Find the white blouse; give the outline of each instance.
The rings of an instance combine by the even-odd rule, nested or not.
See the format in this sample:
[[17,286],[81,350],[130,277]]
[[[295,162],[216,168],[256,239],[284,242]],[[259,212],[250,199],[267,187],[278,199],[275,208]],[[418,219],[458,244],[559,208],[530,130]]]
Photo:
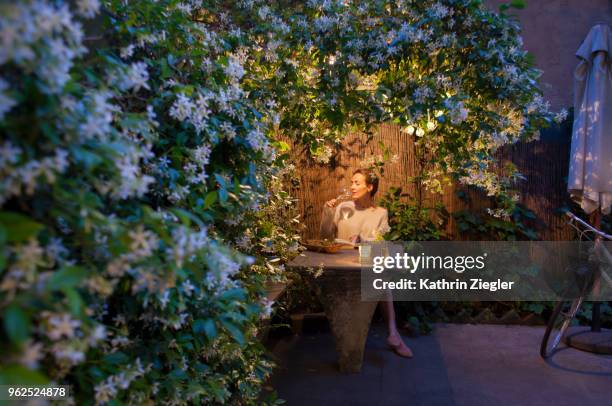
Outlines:
[[358,235],[362,241],[372,240],[377,237],[377,234],[384,234],[389,230],[388,219],[388,211],[384,208],[380,207],[361,209],[356,209],[354,201],[346,201],[339,204],[336,208],[333,220],[337,230],[336,234],[337,238],[347,240],[354,235]]

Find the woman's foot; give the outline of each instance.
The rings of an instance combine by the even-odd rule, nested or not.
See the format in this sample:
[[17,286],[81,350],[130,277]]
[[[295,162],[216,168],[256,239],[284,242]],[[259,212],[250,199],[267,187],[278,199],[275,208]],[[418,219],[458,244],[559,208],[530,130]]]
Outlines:
[[396,336],[390,336],[387,338],[387,342],[391,349],[398,355],[407,358],[412,358],[413,354],[410,348],[406,346],[400,335]]

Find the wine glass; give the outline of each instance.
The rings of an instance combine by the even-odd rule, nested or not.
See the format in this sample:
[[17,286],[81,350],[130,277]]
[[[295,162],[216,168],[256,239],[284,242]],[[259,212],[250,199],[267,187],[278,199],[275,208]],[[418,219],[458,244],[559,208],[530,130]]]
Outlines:
[[336,198],[337,201],[339,202],[349,200],[352,196],[350,189],[347,189],[349,188],[342,186],[339,190],[339,194]]

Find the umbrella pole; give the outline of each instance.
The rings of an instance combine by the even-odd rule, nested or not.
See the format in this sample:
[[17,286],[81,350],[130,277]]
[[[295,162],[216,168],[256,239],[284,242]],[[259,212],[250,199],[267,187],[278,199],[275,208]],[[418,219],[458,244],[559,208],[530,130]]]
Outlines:
[[[591,332],[601,332],[601,320],[600,307],[601,303],[598,301],[594,301],[592,309],[592,317]],[[598,229],[602,228],[601,227],[601,209],[597,209],[593,215],[593,219],[594,227]],[[593,293],[597,296],[599,292],[600,288],[600,281],[599,272],[596,272],[593,288]]]

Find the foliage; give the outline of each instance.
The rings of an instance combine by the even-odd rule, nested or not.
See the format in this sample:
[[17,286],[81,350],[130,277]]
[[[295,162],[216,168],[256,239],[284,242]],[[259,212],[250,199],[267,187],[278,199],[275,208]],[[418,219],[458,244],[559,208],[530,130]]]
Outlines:
[[378,145],[382,152],[382,153],[375,155],[372,150],[369,156],[363,159],[360,163],[360,167],[369,171],[375,174],[380,178],[384,177],[385,168],[386,164],[395,163],[399,160],[399,154],[391,154],[391,148],[387,147],[381,140]]
[[[57,2],[46,1],[3,3],[0,22],[2,33],[0,115],[1,145],[0,180],[0,313],[2,318],[0,384],[54,381],[71,384],[76,404],[102,404],[112,400],[130,403],[254,403],[270,367],[255,336],[259,319],[271,310],[262,300],[265,281],[283,272],[280,264],[295,248],[293,229],[270,215],[292,203],[277,185],[279,164],[271,135],[273,116],[261,95],[248,96],[244,66],[249,64],[239,51],[249,39],[227,20],[220,25],[205,20],[225,8],[223,2],[210,2],[203,8],[173,1],[143,1],[132,3],[106,0],[102,14],[97,1]],[[239,238],[251,234],[256,241],[267,241],[264,247]]]
[[[349,2],[312,0],[303,4],[284,8],[282,16],[289,28],[280,31],[278,44],[287,43],[289,52],[275,70],[269,70],[266,85],[277,89],[277,105],[281,107],[280,128],[287,134],[299,134],[320,161],[325,162],[331,157],[334,145],[350,130],[368,131],[379,122],[393,122],[403,127],[403,136],[411,137],[420,149],[427,152],[425,186],[437,192],[454,177],[465,183],[482,187],[491,195],[503,194],[505,177],[512,177],[516,173],[496,174],[494,152],[505,144],[537,138],[539,129],[554,119],[536,83],[541,73],[533,67],[532,58],[524,51],[518,22],[504,12],[497,14],[488,11],[479,0],[417,1],[383,1]],[[274,21],[272,10],[267,7],[255,24]],[[286,88],[288,80],[294,85]]]
[[391,187],[381,201],[381,205],[388,210],[390,230],[385,237],[386,240],[405,241],[427,241],[444,239],[445,235],[444,231],[446,222],[448,218],[448,214],[442,203],[436,202],[433,207],[424,207],[414,198],[407,193],[403,193],[401,188]]
[[509,216],[506,214],[506,210],[494,209],[489,208],[479,213],[472,210],[463,210],[452,213],[453,218],[455,219],[457,230],[461,239],[465,239],[485,241],[500,241],[533,240],[537,239],[537,234],[533,228],[534,222],[536,217],[532,210],[521,204],[515,204]]
[[[380,204],[388,210],[390,230],[385,236],[385,240],[400,241],[434,241],[446,238],[445,229],[448,218],[448,213],[441,202],[436,202],[433,207],[424,207],[419,192],[417,198],[402,192],[402,189],[393,187],[385,195]],[[431,322],[435,320],[434,315],[441,310],[438,302],[400,302],[395,304],[398,319],[405,321],[404,325],[412,335],[427,334],[432,331]],[[420,187],[417,182],[416,188]]]
[[226,229],[226,234],[234,236],[236,246],[244,253],[260,256],[261,262],[251,266],[250,271],[266,276],[268,281],[284,281],[287,276],[284,266],[288,259],[292,259],[299,251],[300,247],[298,243],[300,238],[299,234],[305,226],[301,222],[295,199],[284,188],[293,181],[295,170],[294,165],[286,161],[286,156],[282,155],[276,160],[279,168],[275,174],[271,175],[266,183],[267,195],[267,203],[260,208],[249,213],[241,222],[252,225],[245,229],[242,224],[233,225]]

